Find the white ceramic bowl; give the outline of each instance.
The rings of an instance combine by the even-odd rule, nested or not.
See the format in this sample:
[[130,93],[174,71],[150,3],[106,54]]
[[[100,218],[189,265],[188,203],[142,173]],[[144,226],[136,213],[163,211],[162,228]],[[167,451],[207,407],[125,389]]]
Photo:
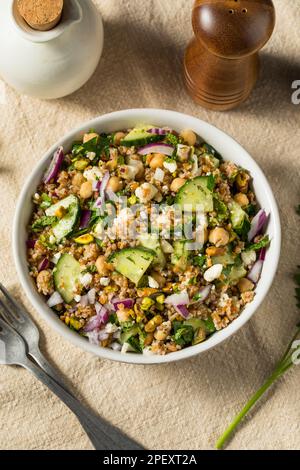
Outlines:
[[[281,230],[278,209],[270,186],[264,174],[257,164],[243,148],[232,138],[213,126],[196,118],[176,112],[156,109],[134,109],[116,112],[96,118],[72,131],[55,144],[43,157],[37,166],[33,170],[20,195],[16,210],[13,229],[13,248],[16,267],[22,285],[30,301],[43,318],[64,337],[79,347],[102,358],[123,362],[138,364],[156,364],[177,361],[197,355],[218,345],[238,331],[252,316],[264,299],[270,288],[276,272],[280,255],[281,239]],[[216,333],[203,343],[163,356],[147,356],[136,354],[124,354],[108,349],[95,346],[63,324],[38,293],[29,275],[26,260],[26,247],[25,242],[27,238],[26,229],[32,210],[32,197],[57,147],[62,145],[65,149],[69,149],[73,141],[93,127],[99,132],[110,132],[135,126],[138,124],[152,124],[158,126],[169,126],[178,131],[188,128],[192,129],[222,154],[225,160],[229,160],[249,170],[253,177],[254,188],[259,204],[271,215],[267,231],[272,241],[271,245],[268,251],[261,279],[257,286],[255,300],[246,306],[241,315],[226,328]]]

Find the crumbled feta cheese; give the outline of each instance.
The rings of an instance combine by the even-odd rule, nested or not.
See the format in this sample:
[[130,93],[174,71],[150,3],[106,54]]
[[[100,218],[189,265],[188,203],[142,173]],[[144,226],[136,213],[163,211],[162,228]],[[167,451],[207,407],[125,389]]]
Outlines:
[[115,326],[117,325],[111,323],[107,323],[107,325],[105,327],[105,332],[109,334],[113,334],[114,333],[118,330],[118,326]]
[[243,262],[245,266],[248,266],[252,264],[256,261],[256,252],[253,250],[248,251],[242,252],[241,257]]
[[56,243],[56,239],[54,235],[50,235],[49,240],[50,244],[55,244]]
[[143,183],[141,186],[136,189],[135,194],[139,199],[141,203],[146,203],[153,199],[154,196],[158,193],[158,189],[153,185],[149,183]]
[[83,174],[84,178],[86,178],[88,181],[93,182],[97,181],[103,178],[103,173],[99,168],[95,166],[93,168],[85,170]]
[[160,182],[163,182],[165,174],[165,173],[162,169],[158,168],[157,168],[154,175],[154,179]]
[[122,165],[120,168],[119,173],[121,178],[122,178],[129,181],[133,181],[138,173],[139,173],[139,169],[138,166],[128,165]]
[[53,264],[57,264],[62,255],[61,253],[55,253],[51,259],[51,261]]
[[204,278],[207,282],[211,282],[217,279],[221,276],[223,268],[223,265],[221,264],[217,264],[206,270],[204,274]]
[[116,339],[120,339],[121,335],[121,330],[120,326],[114,334],[113,333],[113,338]]
[[117,342],[113,342],[112,344],[111,342],[110,348],[115,351],[121,351],[122,346],[118,343]]
[[219,303],[217,304],[221,307],[225,307],[226,306],[229,299],[229,298],[228,294],[224,293],[222,293],[220,297]]
[[88,152],[86,155],[88,159],[92,161],[93,160],[95,159],[96,155],[96,153],[94,152]]
[[164,168],[166,168],[170,173],[174,173],[177,169],[177,164],[174,160],[174,162],[164,162],[163,164]]
[[76,302],[80,302],[81,298],[81,296],[77,294],[77,295],[74,296],[75,303]]
[[86,274],[81,275],[79,281],[80,279],[81,284],[85,287],[88,287],[91,283],[93,279],[93,278],[92,274],[88,273],[84,273]]
[[149,276],[148,277],[148,284],[150,288],[154,288],[155,289],[159,288],[159,284],[153,277]]
[[101,277],[100,280],[100,285],[104,286],[108,286],[110,282],[110,279],[106,277]]
[[149,347],[145,347],[143,350],[143,355],[148,356],[153,356],[154,354],[151,350],[151,348]]

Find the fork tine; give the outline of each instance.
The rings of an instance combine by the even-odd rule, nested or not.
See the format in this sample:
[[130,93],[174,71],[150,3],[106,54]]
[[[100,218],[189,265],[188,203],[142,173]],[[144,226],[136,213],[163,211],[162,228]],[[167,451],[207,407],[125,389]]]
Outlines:
[[20,317],[27,318],[22,307],[11,295],[3,285],[4,284],[0,283],[0,289],[3,294],[8,302],[10,306],[10,312],[12,313],[17,321]]
[[1,298],[0,299],[0,318],[1,316],[4,320],[5,321],[13,327],[16,322],[15,315],[13,314],[7,305],[3,302]]

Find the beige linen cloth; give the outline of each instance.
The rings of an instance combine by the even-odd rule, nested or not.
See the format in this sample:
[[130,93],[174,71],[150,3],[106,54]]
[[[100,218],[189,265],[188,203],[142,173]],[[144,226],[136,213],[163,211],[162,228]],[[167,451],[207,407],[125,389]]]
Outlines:
[[[97,0],[96,4],[103,15],[105,23],[105,47],[103,56],[95,75],[82,89],[67,98],[47,102],[20,95],[5,85],[5,103],[0,105],[0,280],[22,299],[35,318],[42,333],[42,348],[47,356],[69,380],[85,403],[150,449],[211,449],[220,434],[249,397],[262,383],[272,369],[295,330],[295,325],[300,317],[295,305],[292,274],[300,260],[299,252],[300,224],[294,208],[299,202],[300,107],[291,104],[292,80],[300,80],[299,0],[275,0],[277,23],[274,35],[262,54],[262,70],[260,80],[249,100],[237,110],[221,113],[208,111],[194,104],[186,92],[182,80],[182,58],[184,49],[192,34],[190,18],[193,0]],[[160,366],[137,366],[114,363],[97,358],[73,346],[52,330],[31,307],[19,285],[12,257],[11,242],[12,222],[17,197],[24,181],[45,151],[58,139],[75,126],[99,114],[133,107],[161,107],[188,113],[212,123],[237,139],[253,156],[265,172],[272,186],[280,208],[283,231],[283,243],[281,261],[276,279],[264,303],[249,323],[226,343],[203,355],[180,363]],[[0,366],[0,449],[92,449],[89,441],[75,418],[57,398],[23,369]],[[296,368],[279,382],[243,424],[229,445],[229,449],[300,449],[300,367]]]

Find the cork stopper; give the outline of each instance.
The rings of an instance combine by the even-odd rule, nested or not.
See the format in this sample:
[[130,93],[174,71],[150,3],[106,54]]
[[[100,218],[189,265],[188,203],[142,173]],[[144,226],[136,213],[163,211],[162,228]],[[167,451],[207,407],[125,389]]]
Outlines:
[[41,31],[47,31],[52,29],[58,24],[60,20],[62,15],[63,5],[63,0],[17,0],[17,6],[20,14],[31,28]]

